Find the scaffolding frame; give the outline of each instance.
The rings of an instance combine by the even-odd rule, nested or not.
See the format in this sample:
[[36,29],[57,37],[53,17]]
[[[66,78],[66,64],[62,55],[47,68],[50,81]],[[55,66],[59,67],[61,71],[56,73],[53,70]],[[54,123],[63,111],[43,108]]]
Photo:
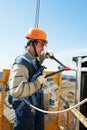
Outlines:
[[[4,130],[3,127],[4,110],[4,101],[5,91],[5,87],[8,81],[10,70],[3,69],[5,70],[3,70],[2,79],[1,78],[0,82],[2,85],[2,91],[0,111],[0,130]],[[76,76],[77,78],[76,83],[75,98],[75,103],[79,103],[80,101],[80,83],[79,78],[81,78],[81,72],[83,71],[87,71],[87,69],[85,68],[81,68],[81,65],[82,59],[83,58],[79,57],[75,59],[76,61],[76,67],[77,65],[76,72]],[[75,108],[69,111],[67,111],[67,130],[70,130],[70,114],[71,112],[75,115],[76,119],[76,121],[78,122],[78,126],[76,123],[77,128],[76,126],[75,130],[79,130],[79,120],[87,129],[87,119],[81,112],[80,114],[79,108],[79,106],[77,109]],[[58,99],[58,112],[60,109],[60,104],[61,106],[60,101],[61,99],[65,102],[68,107],[71,107],[71,103],[70,105],[69,101],[65,100],[65,98],[61,98],[62,82],[61,78],[62,78],[61,72],[60,74],[59,74],[55,76],[53,76],[54,80],[59,86],[58,90],[59,94]],[[59,113],[56,120],[54,120],[51,124],[47,125],[45,125],[45,130],[47,129],[48,130],[54,130],[52,129],[51,129],[50,125],[53,126],[55,126],[56,130],[63,130],[63,128],[61,128],[60,123],[60,113]],[[78,93],[79,91],[79,96],[77,95]],[[56,126],[55,124],[56,122]]]
[[[87,67],[82,67],[82,63],[86,61],[87,61],[87,56],[76,56],[78,57],[73,57],[72,59],[75,63],[76,61],[76,82],[75,97],[75,104],[79,103],[81,100],[81,86],[82,88],[81,83],[81,73],[83,72],[87,72]],[[75,130],[80,130],[80,121],[87,129],[87,119],[80,111],[80,107],[77,107],[77,109],[73,109],[71,110],[76,117],[75,124],[76,124],[75,127],[76,125]]]

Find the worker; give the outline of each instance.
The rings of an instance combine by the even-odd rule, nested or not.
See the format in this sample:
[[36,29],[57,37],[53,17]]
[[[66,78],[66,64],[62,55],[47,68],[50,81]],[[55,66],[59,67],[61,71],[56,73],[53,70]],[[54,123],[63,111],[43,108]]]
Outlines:
[[9,83],[10,93],[12,98],[11,101],[13,107],[15,111],[15,119],[14,123],[13,130],[44,130],[44,114],[32,108],[21,99],[26,99],[28,102],[37,107],[41,109],[44,109],[43,94],[42,86],[46,83],[47,79],[46,79],[44,74],[42,73],[32,80],[33,76],[37,73],[38,74],[39,69],[43,67],[42,65],[41,65],[46,58],[51,58],[54,56],[53,52],[47,51],[44,50],[44,47],[47,46],[47,35],[42,29],[38,28],[30,28],[28,32],[25,37],[27,38],[27,44],[26,44],[24,53],[17,57],[14,62],[10,72]]

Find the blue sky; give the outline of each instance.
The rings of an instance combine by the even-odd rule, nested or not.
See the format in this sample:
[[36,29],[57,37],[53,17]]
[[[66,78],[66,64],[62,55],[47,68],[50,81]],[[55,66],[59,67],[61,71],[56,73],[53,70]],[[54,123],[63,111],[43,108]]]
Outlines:
[[[39,28],[40,28],[47,32],[48,48],[47,46],[46,50],[52,50],[54,53],[56,58],[62,62],[66,65],[72,67],[70,68],[75,68],[76,63],[72,61],[72,57],[78,56],[81,55],[87,55],[87,0],[40,0],[40,7],[39,24]],[[0,71],[2,71],[2,69],[10,69],[13,62],[16,56],[20,54],[23,51],[27,41],[25,38],[25,34],[27,33],[28,29],[35,26],[36,3],[36,0],[1,0],[0,3]],[[56,63],[52,60],[47,60],[43,63],[47,66],[48,70],[57,70],[57,63]]]

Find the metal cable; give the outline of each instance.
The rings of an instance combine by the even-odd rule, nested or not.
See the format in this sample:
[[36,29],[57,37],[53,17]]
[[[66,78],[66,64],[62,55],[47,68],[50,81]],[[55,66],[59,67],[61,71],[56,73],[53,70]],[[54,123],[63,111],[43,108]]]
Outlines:
[[40,0],[37,0],[36,8],[36,12],[35,21],[35,27],[37,27],[38,29],[39,21],[39,16],[40,4]]

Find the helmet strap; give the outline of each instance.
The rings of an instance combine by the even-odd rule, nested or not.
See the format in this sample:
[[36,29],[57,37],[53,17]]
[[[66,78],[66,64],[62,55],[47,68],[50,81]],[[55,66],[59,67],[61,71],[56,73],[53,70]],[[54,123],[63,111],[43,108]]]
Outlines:
[[35,55],[36,56],[38,56],[35,45],[36,43],[33,39],[32,44],[34,49]]

